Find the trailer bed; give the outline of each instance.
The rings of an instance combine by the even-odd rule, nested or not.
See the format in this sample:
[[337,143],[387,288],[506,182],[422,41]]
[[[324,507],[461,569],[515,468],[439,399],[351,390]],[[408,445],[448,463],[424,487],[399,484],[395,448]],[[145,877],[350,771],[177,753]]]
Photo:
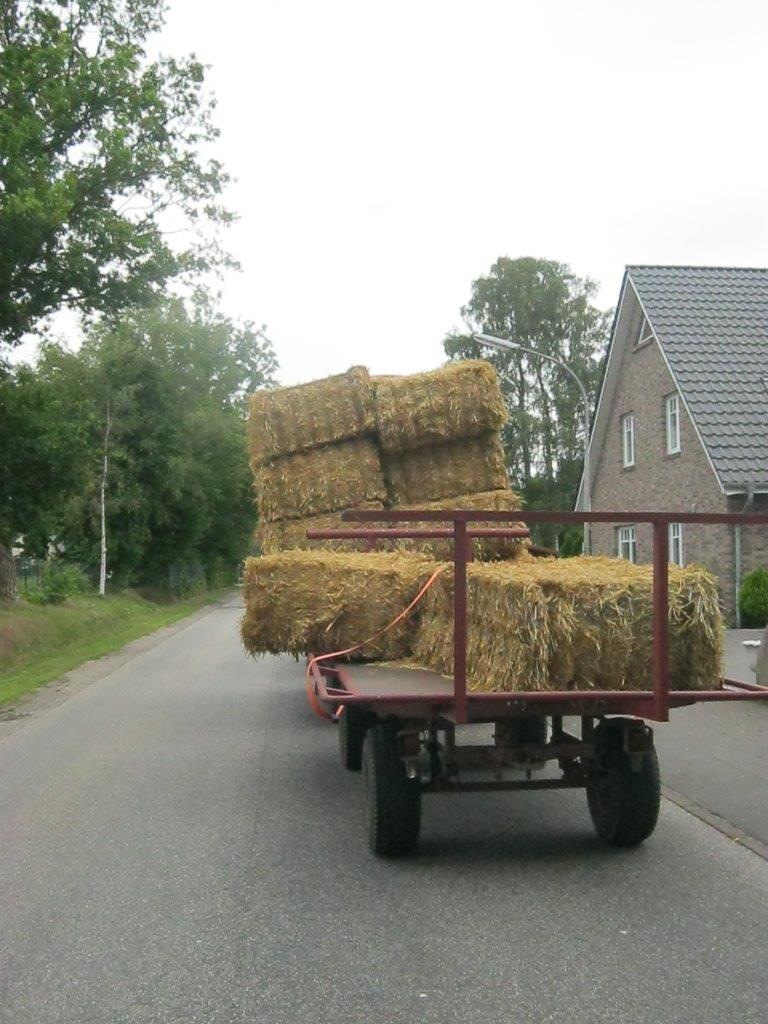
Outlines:
[[351,695],[362,696],[375,700],[399,694],[407,694],[412,697],[453,697],[453,681],[430,670],[407,666],[392,666],[384,664],[336,666],[339,682]]

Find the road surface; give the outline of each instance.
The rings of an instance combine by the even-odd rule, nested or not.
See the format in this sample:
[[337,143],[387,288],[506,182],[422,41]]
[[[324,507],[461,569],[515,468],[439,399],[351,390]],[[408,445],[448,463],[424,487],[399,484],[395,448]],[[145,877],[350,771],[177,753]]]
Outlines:
[[0,1023],[5,1024],[331,1024],[446,1024],[482,1021],[491,1024],[685,1024],[764,1024],[768,943],[768,862],[674,805],[665,802],[659,829],[645,847],[628,852],[605,849],[594,838],[582,793],[561,792],[433,798],[426,802],[422,853],[411,861],[387,862],[371,858],[364,842],[362,780],[338,768],[334,728],[310,715],[301,692],[301,668],[289,659],[246,660],[235,636],[239,611],[234,601],[144,644],[133,656],[102,663],[102,678],[17,722],[0,723]]
[[[677,793],[742,829],[768,847],[768,703],[701,705],[674,712],[670,724],[656,728],[656,738],[665,784]],[[743,648],[742,640],[761,638],[762,630],[732,630],[727,633],[725,668],[726,677],[751,682],[756,681],[753,669],[755,651]]]

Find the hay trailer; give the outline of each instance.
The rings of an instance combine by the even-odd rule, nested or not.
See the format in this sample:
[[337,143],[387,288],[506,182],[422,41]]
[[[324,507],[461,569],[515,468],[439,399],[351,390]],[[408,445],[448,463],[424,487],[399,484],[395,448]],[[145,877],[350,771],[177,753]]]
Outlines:
[[[669,671],[668,574],[670,522],[706,525],[719,524],[768,525],[768,515],[623,512],[570,513],[535,511],[491,512],[462,510],[396,511],[346,512],[343,519],[360,523],[403,522],[403,528],[361,527],[370,543],[393,538],[452,538],[454,557],[454,671],[452,692],[443,677],[425,670],[309,659],[307,685],[311,702],[338,721],[341,760],[346,769],[365,771],[369,846],[375,854],[398,856],[414,852],[419,839],[422,795],[496,791],[585,789],[592,822],[599,837],[614,846],[633,846],[645,840],[655,829],[662,789],[652,730],[645,721],[667,722],[670,710],[702,702],[768,700],[768,687],[723,678],[719,689],[701,691],[673,689]],[[651,524],[653,541],[652,631],[652,691],[620,691],[468,692],[466,672],[467,634],[467,564],[472,558],[472,542],[479,537],[521,537],[529,531],[504,524],[523,522]],[[483,743],[457,743],[457,727],[483,723],[493,738]],[[360,529],[314,531],[307,535],[317,539],[361,537]],[[556,761],[556,777],[539,777],[540,770]],[[566,729],[566,718],[577,721]]]

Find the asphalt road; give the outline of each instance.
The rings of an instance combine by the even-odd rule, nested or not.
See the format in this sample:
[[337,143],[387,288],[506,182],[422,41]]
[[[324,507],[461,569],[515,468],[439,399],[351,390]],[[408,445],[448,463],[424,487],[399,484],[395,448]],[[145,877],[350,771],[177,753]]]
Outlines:
[[[768,847],[768,702],[693,706],[673,712],[670,723],[656,728],[656,740],[665,784],[673,790],[745,831]],[[754,682],[754,651],[743,647],[742,640],[761,638],[761,630],[732,630],[727,634],[725,673],[728,678]]]
[[214,1024],[488,1022],[502,1024],[681,1024],[764,1023],[768,914],[768,863],[681,809],[665,802],[658,831],[642,848],[624,853],[603,848],[594,837],[581,793],[434,797],[426,803],[422,853],[410,861],[373,860],[364,844],[362,779],[338,768],[334,729],[309,714],[300,687],[301,669],[287,658],[250,662],[240,652],[236,635],[237,607],[216,609],[100,670],[110,673],[22,720],[0,726],[0,1023],[7,1024]]

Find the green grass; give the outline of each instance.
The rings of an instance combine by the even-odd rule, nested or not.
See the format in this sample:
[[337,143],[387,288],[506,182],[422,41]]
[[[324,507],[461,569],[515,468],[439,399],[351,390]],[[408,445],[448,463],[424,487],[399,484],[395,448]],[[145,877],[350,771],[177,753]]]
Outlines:
[[0,605],[0,707],[14,703],[22,696],[55,679],[85,662],[111,652],[138,638],[183,618],[220,596],[221,590],[176,603],[158,604],[130,594],[100,598],[94,595],[72,598],[63,605],[38,605],[23,601],[10,605]]

